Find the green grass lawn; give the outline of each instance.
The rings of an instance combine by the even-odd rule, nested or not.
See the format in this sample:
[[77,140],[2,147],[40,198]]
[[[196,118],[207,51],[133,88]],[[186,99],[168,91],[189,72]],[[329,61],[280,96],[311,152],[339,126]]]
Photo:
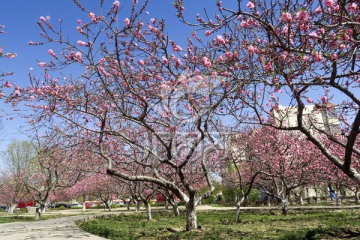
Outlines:
[[0,224],[4,223],[19,222],[30,221],[34,221],[34,217],[28,217],[13,215],[15,216],[0,216]]
[[220,211],[198,212],[198,222],[201,228],[197,230],[189,232],[184,231],[185,227],[185,219],[182,212],[182,217],[173,217],[170,213],[164,212],[154,212],[154,221],[147,221],[145,214],[121,215],[109,218],[101,218],[83,223],[79,226],[84,230],[111,239],[201,239],[281,239],[285,240],[298,239],[360,239],[360,210],[343,210],[330,212],[323,211],[291,212],[288,216],[276,215],[271,215],[267,212],[262,212],[242,213],[242,223],[234,223],[235,211]]
[[[0,212],[0,224],[5,223],[18,222],[35,221],[35,215],[23,215],[23,212],[20,212],[12,214],[8,214],[4,212]],[[53,215],[49,215],[43,214],[40,220],[44,220],[56,218],[71,216],[74,216],[72,215],[58,215],[60,214]]]

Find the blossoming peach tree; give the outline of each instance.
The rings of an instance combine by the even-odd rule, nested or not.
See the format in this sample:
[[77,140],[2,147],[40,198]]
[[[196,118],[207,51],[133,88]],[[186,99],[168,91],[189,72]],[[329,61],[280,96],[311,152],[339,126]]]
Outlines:
[[[139,182],[147,182],[158,185],[172,192],[186,204],[186,230],[197,229],[196,205],[214,190],[211,174],[219,169],[218,159],[225,157],[220,126],[222,116],[214,113],[225,104],[227,97],[238,88],[238,84],[226,82],[225,77],[218,78],[215,71],[209,71],[210,61],[199,46],[202,40],[195,37],[188,39],[187,46],[183,48],[165,34],[165,23],[163,19],[149,18],[144,14],[149,1],[132,1],[128,14],[118,1],[113,2],[108,11],[103,10],[98,13],[87,10],[79,1],[74,0],[80,10],[87,14],[87,19],[77,21],[77,30],[79,34],[74,41],[65,38],[63,29],[57,30],[52,24],[50,18],[41,17],[38,23],[42,31],[44,42],[30,42],[31,46],[59,43],[62,50],[48,49],[50,61],[41,61],[37,64],[46,71],[44,78],[31,77],[31,85],[10,95],[12,102],[23,101],[34,110],[32,114],[27,116],[30,122],[46,129],[52,129],[70,142],[81,142],[84,148],[101,157],[107,164],[107,173],[125,180]],[[66,67],[75,71],[71,74],[66,75]],[[102,9],[108,6],[101,0]]]
[[[354,0],[345,1],[329,0],[299,0],[293,1],[283,0],[273,1],[257,0],[243,1],[239,0],[232,3],[216,1],[217,12],[213,15],[209,14],[211,7],[202,15],[197,15],[195,22],[189,21],[185,10],[190,1],[179,0],[174,3],[179,19],[183,22],[196,28],[207,36],[211,43],[204,57],[206,65],[212,70],[229,77],[229,83],[236,82],[244,86],[253,86],[249,88],[241,88],[228,99],[233,103],[228,110],[237,122],[267,125],[282,129],[300,131],[321,151],[324,156],[359,185],[360,181],[359,168],[355,167],[359,160],[359,146],[360,108],[359,89],[360,85],[359,52],[360,9],[359,2]],[[324,119],[322,124],[317,124],[320,120],[307,121],[309,115],[306,111],[306,104],[316,105],[311,115],[322,114]],[[327,148],[324,139],[332,141],[340,152],[334,152],[332,148]],[[296,124],[291,126],[284,124],[292,114]],[[280,113],[275,121],[269,121],[276,113]],[[284,111],[279,105],[289,106]]]
[[334,178],[334,169],[316,147],[308,142],[306,138],[301,137],[300,132],[278,130],[267,126],[253,130],[249,136],[248,141],[246,145],[247,153],[250,159],[247,163],[251,166],[261,170],[255,184],[265,193],[270,197],[281,201],[282,213],[286,215],[288,211],[289,198],[290,194],[312,184],[321,183],[326,183],[332,178]]
[[83,171],[79,171],[81,165],[86,162],[88,156],[81,151],[79,151],[76,147],[66,148],[67,145],[58,140],[46,138],[46,141],[39,140],[37,146],[35,147],[36,151],[33,158],[33,168],[29,170],[31,176],[23,183],[27,193],[27,199],[36,202],[39,208],[36,218],[39,219],[48,206],[48,203],[52,200],[56,199],[55,192],[65,189],[68,189],[74,185],[83,177],[84,173]]

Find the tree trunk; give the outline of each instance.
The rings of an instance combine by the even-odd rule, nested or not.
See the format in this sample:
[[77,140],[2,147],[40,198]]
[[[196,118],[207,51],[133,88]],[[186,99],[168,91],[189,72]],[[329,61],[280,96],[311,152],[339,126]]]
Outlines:
[[359,192],[360,188],[358,187],[356,187],[355,194],[355,202],[358,203],[360,202]]
[[169,208],[169,204],[168,200],[165,200],[165,210],[168,210]]
[[175,200],[169,200],[169,202],[172,206],[172,211],[173,209],[174,216],[179,216],[180,214],[180,212],[177,204]]
[[36,207],[36,210],[35,215],[36,213],[35,217],[35,220],[40,220],[42,215],[43,212],[44,214],[46,207],[46,203],[38,203],[39,205],[39,207]]
[[127,211],[130,211],[130,201],[129,201],[127,202],[126,203]]
[[135,211],[140,211],[140,203],[141,205],[140,201],[136,201],[136,206]]
[[300,195],[300,205],[303,206],[304,204],[303,197],[304,196]]
[[271,205],[271,198],[269,195],[267,198],[267,206],[270,207]]
[[281,199],[282,207],[282,213],[283,215],[287,215],[288,211],[288,204],[289,206],[288,196],[286,196]]
[[146,202],[145,204],[146,206],[147,220],[150,221],[152,220],[151,206],[149,202]]
[[241,207],[245,199],[243,196],[240,200],[240,201],[237,202],[236,209],[236,222],[239,223],[241,222],[240,213],[241,211]]
[[16,207],[16,205],[15,205],[11,203],[11,205],[10,203],[7,211],[8,214],[14,214]]
[[197,219],[196,210],[195,199],[191,198],[190,199],[186,204],[186,230],[189,231],[197,229]]
[[337,206],[341,206],[342,204],[342,199],[341,201],[342,196],[340,190],[337,191],[336,200],[336,204]]
[[[315,199],[314,197],[315,203],[318,203],[318,188],[314,187],[315,195]],[[326,202],[326,197],[325,200]]]
[[108,201],[103,202],[105,203],[105,209],[106,207],[109,211],[110,213],[112,211],[111,206]]
[[41,219],[41,210],[38,208],[37,207],[35,214],[35,220],[38,221]]
[[175,205],[171,206],[173,207],[173,210],[174,216],[180,216],[180,212],[178,207],[176,203]]

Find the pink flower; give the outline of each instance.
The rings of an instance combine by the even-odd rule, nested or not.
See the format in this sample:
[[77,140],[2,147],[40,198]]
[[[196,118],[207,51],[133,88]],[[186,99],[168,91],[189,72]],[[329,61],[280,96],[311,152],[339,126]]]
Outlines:
[[149,30],[151,31],[153,28],[149,23],[147,27],[148,29]]
[[82,62],[83,61],[81,52],[76,52],[75,55],[75,57],[78,62]]
[[268,71],[272,71],[273,70],[272,66],[272,62],[269,62],[264,65],[264,69]]
[[339,48],[341,49],[339,50],[344,50],[346,47],[344,44],[340,44]]
[[139,65],[143,66],[145,64],[143,60],[142,59],[138,61]]
[[77,22],[78,25],[82,25],[82,20],[80,19],[78,19]]
[[325,33],[325,29],[323,28],[322,28],[318,30],[318,33],[324,34]]
[[206,36],[210,36],[212,32],[209,30],[208,29],[205,33]]
[[308,62],[310,58],[307,56],[303,56],[302,59],[304,62]]
[[203,56],[202,61],[203,66],[208,67],[212,66],[211,65],[211,63],[210,59],[206,58],[208,57],[204,57]]
[[37,64],[41,67],[47,66],[46,65],[46,63],[44,62],[40,62]]
[[283,12],[280,19],[281,21],[290,22],[292,21],[292,17],[290,13],[286,12]]
[[11,58],[9,59],[14,58],[18,55],[15,53],[6,53],[5,56],[7,58]]
[[96,15],[94,13],[90,12],[89,11],[89,15],[88,13],[90,19],[93,21],[96,20]]
[[125,18],[124,21],[125,25],[129,26],[130,24],[130,20],[127,18]]
[[254,54],[256,50],[257,49],[253,46],[251,44],[248,48],[248,50],[250,54]]
[[177,58],[175,64],[175,66],[176,68],[182,66],[182,64],[181,59]]
[[327,102],[327,100],[328,100],[326,96],[322,96],[321,99],[323,103]]
[[221,74],[221,75],[225,77],[229,77],[230,75],[230,73],[226,71]]
[[119,1],[115,0],[117,1],[113,1],[115,2],[113,3],[114,7],[119,8],[120,4]]
[[223,62],[224,60],[223,56],[221,54],[219,57],[218,55],[218,60],[219,62]]
[[315,53],[314,55],[313,53],[313,58],[315,62],[319,62],[322,61],[323,57],[324,56],[320,53]]
[[309,34],[310,37],[314,37],[317,38],[318,36],[316,32],[313,32]]
[[4,97],[6,95],[2,92],[0,92],[0,98]]
[[313,103],[313,100],[309,97],[307,97],[306,100],[308,103]]
[[169,63],[167,58],[163,56],[162,59],[162,63],[164,64],[168,64]]
[[351,3],[351,4],[347,6],[347,10],[350,12],[355,12],[357,8],[357,4],[355,3]]
[[308,19],[308,12],[306,10],[302,10],[299,12],[297,12],[296,17],[297,20],[303,21],[307,21]]
[[50,50],[49,48],[48,52],[52,57],[56,58],[56,55],[51,48]]
[[250,24],[244,21],[243,20],[240,24],[240,25],[242,28],[246,28],[250,26]]
[[85,46],[86,44],[84,41],[78,40],[77,43],[79,46]]
[[178,45],[174,45],[172,50],[175,52],[181,52],[182,50],[182,48]]
[[11,88],[13,86],[8,82],[6,81],[4,85],[6,88]]
[[288,26],[284,26],[283,30],[280,32],[283,34],[288,34]]
[[226,52],[225,54],[226,58],[231,59],[233,56],[234,55],[230,52]]
[[101,74],[106,76],[107,74],[107,73],[104,68],[99,66],[98,69]]
[[324,0],[324,2],[326,6],[326,7],[330,7],[334,4],[334,0]]
[[41,16],[40,19],[41,21],[46,22],[46,21],[45,17]]
[[251,2],[249,1],[247,5],[248,8],[252,9],[256,6]]
[[285,50],[280,56],[281,59],[284,60],[285,60],[288,54],[287,50],[286,52]]
[[224,39],[221,35],[217,35],[216,40],[217,43],[221,44],[225,44],[226,43]]
[[321,14],[322,12],[322,8],[320,6],[316,8],[315,11],[317,14]]

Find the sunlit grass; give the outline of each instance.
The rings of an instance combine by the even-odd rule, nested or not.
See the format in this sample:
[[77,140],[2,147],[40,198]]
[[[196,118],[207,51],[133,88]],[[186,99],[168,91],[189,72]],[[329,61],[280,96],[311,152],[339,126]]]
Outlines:
[[259,213],[246,213],[242,214],[242,223],[234,223],[235,211],[222,211],[198,212],[199,229],[191,232],[184,231],[185,224],[185,220],[184,216],[178,217],[174,217],[169,213],[165,213],[155,212],[153,221],[147,221],[145,214],[125,215],[121,215],[110,218],[101,218],[81,224],[81,228],[92,233],[111,239],[337,239],[333,236],[345,236],[355,239],[360,239],[360,210],[342,210],[341,212],[337,211],[329,212],[315,212],[291,213],[287,216],[277,215],[271,215],[267,212]]
[[[23,215],[22,213],[8,214],[4,212],[0,213],[0,224],[4,223],[21,222],[36,221],[35,216],[36,215]],[[57,218],[72,216],[75,216],[73,215],[63,215],[55,214],[53,215],[42,215],[40,220],[45,220]]]

